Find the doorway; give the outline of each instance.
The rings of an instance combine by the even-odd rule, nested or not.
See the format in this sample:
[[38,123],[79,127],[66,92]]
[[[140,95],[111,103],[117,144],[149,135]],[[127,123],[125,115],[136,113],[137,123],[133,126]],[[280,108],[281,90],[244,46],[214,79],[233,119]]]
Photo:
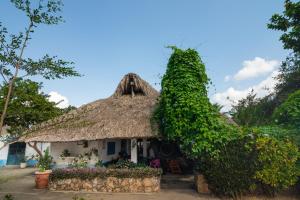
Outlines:
[[22,142],[19,142],[11,144],[10,143],[9,147],[7,159],[7,165],[19,165],[22,159],[25,155],[26,143]]

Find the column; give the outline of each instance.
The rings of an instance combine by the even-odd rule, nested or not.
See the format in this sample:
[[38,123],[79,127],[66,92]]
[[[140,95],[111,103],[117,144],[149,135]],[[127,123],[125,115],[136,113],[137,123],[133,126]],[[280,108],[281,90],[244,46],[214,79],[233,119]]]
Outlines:
[[146,158],[147,156],[147,140],[145,137],[143,140],[143,157]]
[[131,160],[132,162],[137,163],[137,155],[138,157],[137,152],[137,139],[131,139]]

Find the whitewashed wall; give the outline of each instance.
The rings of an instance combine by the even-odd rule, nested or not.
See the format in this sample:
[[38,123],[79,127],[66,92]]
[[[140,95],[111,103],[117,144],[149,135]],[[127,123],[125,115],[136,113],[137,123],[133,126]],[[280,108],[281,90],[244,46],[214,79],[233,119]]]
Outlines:
[[[2,167],[6,165],[7,161],[8,154],[9,148],[9,144],[2,149],[0,151],[0,167]],[[26,145],[25,152],[25,156],[28,156],[26,157],[31,158],[32,156],[37,154],[36,151],[27,144]],[[47,147],[50,147],[50,143],[38,143],[37,145],[39,149],[43,152]],[[2,142],[0,142],[0,147],[1,147],[5,144]],[[30,165],[31,163],[33,164],[37,162],[33,161],[30,161]]]
[[[119,152],[121,151],[121,140],[113,139],[105,139],[107,140],[102,140],[101,148],[102,150],[98,152],[101,152],[101,156],[100,158],[103,162],[112,161],[110,160],[115,159],[119,156]],[[115,145],[115,154],[111,155],[107,155],[107,143],[109,142],[113,142],[117,143]]]
[[[90,151],[93,147],[94,148],[98,149],[99,159],[105,162],[109,161],[118,157],[118,155],[121,149],[121,140],[118,140],[111,139],[107,140],[88,141],[88,147],[84,149],[83,145],[78,145],[77,142],[63,142],[51,143],[50,149],[51,155],[55,161],[59,158],[63,151],[66,149],[70,152],[71,156],[78,156],[79,154],[83,154]],[[107,155],[107,142],[115,142],[115,154],[113,155]]]
[[[25,156],[27,156],[29,158],[37,154],[37,152],[31,147],[27,144],[26,143]],[[37,146],[39,150],[43,153],[47,148],[50,148],[50,143],[37,143]]]
[[[8,152],[9,147],[8,145],[6,146],[2,149],[0,151],[0,167],[2,167],[6,165]],[[3,147],[4,143],[2,142],[0,142],[0,147]]]

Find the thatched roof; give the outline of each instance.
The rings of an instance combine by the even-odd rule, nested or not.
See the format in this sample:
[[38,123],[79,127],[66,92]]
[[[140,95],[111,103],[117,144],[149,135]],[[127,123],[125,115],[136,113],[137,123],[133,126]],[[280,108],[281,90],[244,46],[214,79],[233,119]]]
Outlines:
[[112,138],[133,138],[156,137],[157,133],[153,129],[150,121],[159,93],[146,82],[137,75],[132,73],[129,73],[122,79],[113,95],[106,99],[101,99],[91,103],[82,106],[68,113],[34,127],[21,139],[26,142],[31,142],[35,141],[40,142],[64,142],[69,141],[92,140]]

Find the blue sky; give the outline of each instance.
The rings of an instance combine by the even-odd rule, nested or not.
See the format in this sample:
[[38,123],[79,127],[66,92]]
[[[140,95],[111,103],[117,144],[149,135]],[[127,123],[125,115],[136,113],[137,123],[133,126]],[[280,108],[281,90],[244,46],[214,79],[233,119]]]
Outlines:
[[[59,93],[67,98],[70,104],[78,106],[100,98],[105,98],[112,94],[123,75],[129,72],[134,72],[138,74],[156,88],[160,89],[160,77],[165,71],[171,51],[165,47],[169,45],[175,45],[182,48],[193,48],[197,49],[206,65],[208,74],[214,83],[210,88],[210,96],[212,101],[224,104],[229,104],[223,99],[229,96],[235,100],[242,97],[252,87],[256,88],[262,96],[261,83],[274,84],[270,82],[270,75],[275,74],[280,62],[284,59],[288,52],[284,51],[281,43],[278,39],[281,33],[266,29],[266,24],[273,13],[282,13],[284,0],[249,0],[245,1],[235,0],[185,0],[95,0],[64,0],[64,5],[63,15],[66,22],[57,26],[42,26],[37,29],[26,52],[26,56],[37,58],[47,53],[75,62],[76,69],[85,76],[60,80],[43,81],[44,85],[43,91]],[[27,23],[22,12],[15,9],[9,1],[0,1],[0,19],[13,33],[22,30]],[[242,68],[246,68],[239,74],[244,73],[244,77],[237,75]]]

